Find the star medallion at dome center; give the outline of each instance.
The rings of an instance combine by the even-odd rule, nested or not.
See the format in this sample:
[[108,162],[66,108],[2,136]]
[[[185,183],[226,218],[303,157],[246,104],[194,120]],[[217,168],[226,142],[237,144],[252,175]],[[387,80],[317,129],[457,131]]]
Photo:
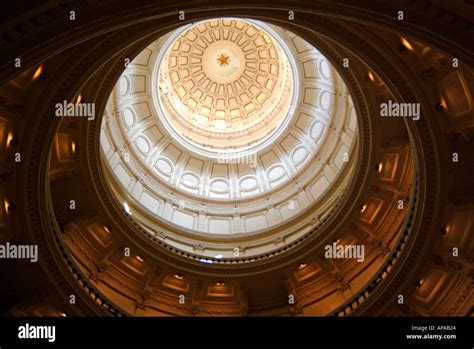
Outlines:
[[220,65],[220,66],[224,66],[229,64],[229,56],[224,53],[221,53],[217,59]]

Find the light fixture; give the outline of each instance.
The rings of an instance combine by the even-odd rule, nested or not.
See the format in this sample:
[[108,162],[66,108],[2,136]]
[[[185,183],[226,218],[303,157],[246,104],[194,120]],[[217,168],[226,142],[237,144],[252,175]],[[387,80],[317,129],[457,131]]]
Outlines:
[[33,81],[39,78],[40,74],[41,75],[43,71],[43,67],[44,66],[40,65],[35,72],[32,77],[32,79]]
[[67,317],[67,315],[63,312],[59,315],[62,317]]
[[200,114],[196,114],[195,116],[194,114],[194,118],[196,122],[201,124],[205,124],[208,120],[206,116]]
[[218,120],[214,120],[213,123],[214,128],[221,130],[227,129],[226,128],[227,126],[225,120],[224,120],[216,119]]
[[421,279],[417,282],[417,287],[421,287],[423,285],[424,281],[425,280]]
[[4,208],[6,212],[9,212],[9,203],[5,198],[4,200]]
[[366,208],[367,210],[367,205],[365,204],[360,207],[360,211],[361,213],[365,212]]
[[73,153],[75,153],[76,149],[76,145],[74,141],[71,143],[71,148]]
[[380,173],[381,173],[383,168],[383,164],[380,162],[377,166],[377,172]]
[[143,262],[144,262],[144,257],[142,256],[137,256],[135,257],[138,261]]
[[367,77],[369,81],[370,81],[374,82],[375,80],[373,73],[372,73],[369,69]]
[[414,50],[413,46],[404,38],[402,37],[400,38],[401,40],[401,47],[403,47],[408,50],[413,52]]
[[108,226],[104,226],[104,230],[108,233],[110,234],[110,232],[111,232],[109,227]]
[[225,284],[221,281],[219,281],[215,284],[218,286],[222,286]]
[[178,112],[183,112],[185,111],[185,107],[181,100],[176,99],[174,102],[175,104],[175,108],[176,108]]
[[14,137],[12,132],[9,132],[7,136],[7,140],[6,142],[7,146],[10,146],[14,143],[12,142],[14,139]]
[[441,228],[441,232],[443,236],[447,236],[449,232],[450,228],[449,224],[448,226],[447,224],[446,226]]
[[132,214],[130,209],[127,203],[125,201],[123,204],[124,210],[127,215],[131,215]]
[[213,264],[213,261],[209,259],[210,260],[202,258],[200,260],[201,263],[209,264]]
[[306,267],[307,265],[304,263],[300,263],[298,267],[299,270],[300,268],[300,270]]
[[222,259],[223,257],[223,256],[221,253],[220,255],[216,255],[215,258],[218,259]]
[[82,94],[79,94],[76,100],[76,104],[79,104],[82,100]]
[[438,104],[439,108],[439,109],[446,110],[448,109],[446,101],[444,97],[443,96]]
[[183,279],[183,277],[181,273],[178,273],[174,275],[175,278],[181,280]]

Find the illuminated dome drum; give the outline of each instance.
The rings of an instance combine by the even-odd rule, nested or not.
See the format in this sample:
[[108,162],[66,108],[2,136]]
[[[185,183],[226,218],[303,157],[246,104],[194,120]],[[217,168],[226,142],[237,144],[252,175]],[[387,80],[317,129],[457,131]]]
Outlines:
[[207,261],[255,256],[277,250],[308,235],[330,212],[341,199],[352,179],[357,157],[357,120],[351,97],[342,79],[324,56],[300,37],[279,27],[254,20],[223,18],[186,25],[156,40],[138,55],[122,74],[107,103],[101,131],[102,161],[112,191],[131,216],[144,230],[177,249],[203,256]]

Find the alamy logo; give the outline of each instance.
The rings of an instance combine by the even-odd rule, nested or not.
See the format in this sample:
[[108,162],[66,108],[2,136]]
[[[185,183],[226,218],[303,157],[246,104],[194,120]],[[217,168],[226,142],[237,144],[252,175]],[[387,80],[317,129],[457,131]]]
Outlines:
[[339,245],[335,242],[331,245],[325,245],[325,258],[332,259],[357,259],[357,262],[362,263],[365,259],[365,245]]
[[18,339],[46,339],[50,342],[55,342],[55,326],[35,326],[27,323],[23,326],[19,326],[18,331]]
[[55,115],[58,117],[87,117],[88,120],[95,120],[95,103],[68,103],[65,99],[62,103],[57,103],[55,106],[56,110]]
[[11,244],[8,242],[4,245],[0,245],[0,259],[30,259],[30,262],[37,262],[38,258],[38,245],[17,245]]
[[386,103],[380,103],[380,116],[385,117],[411,117],[415,120],[420,120],[420,103],[400,103],[390,100]]

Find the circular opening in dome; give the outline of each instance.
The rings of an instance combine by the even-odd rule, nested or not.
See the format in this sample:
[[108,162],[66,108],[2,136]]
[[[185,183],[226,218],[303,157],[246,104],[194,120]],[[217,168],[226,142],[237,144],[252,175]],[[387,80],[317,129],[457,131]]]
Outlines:
[[256,152],[271,144],[284,129],[291,117],[291,105],[295,104],[298,97],[298,89],[295,84],[297,72],[296,65],[284,40],[269,25],[253,20],[230,18],[222,18],[199,22],[179,29],[168,38],[156,63],[156,79],[153,80],[156,106],[163,123],[169,133],[188,150],[204,156],[229,158],[240,156],[244,153]]

